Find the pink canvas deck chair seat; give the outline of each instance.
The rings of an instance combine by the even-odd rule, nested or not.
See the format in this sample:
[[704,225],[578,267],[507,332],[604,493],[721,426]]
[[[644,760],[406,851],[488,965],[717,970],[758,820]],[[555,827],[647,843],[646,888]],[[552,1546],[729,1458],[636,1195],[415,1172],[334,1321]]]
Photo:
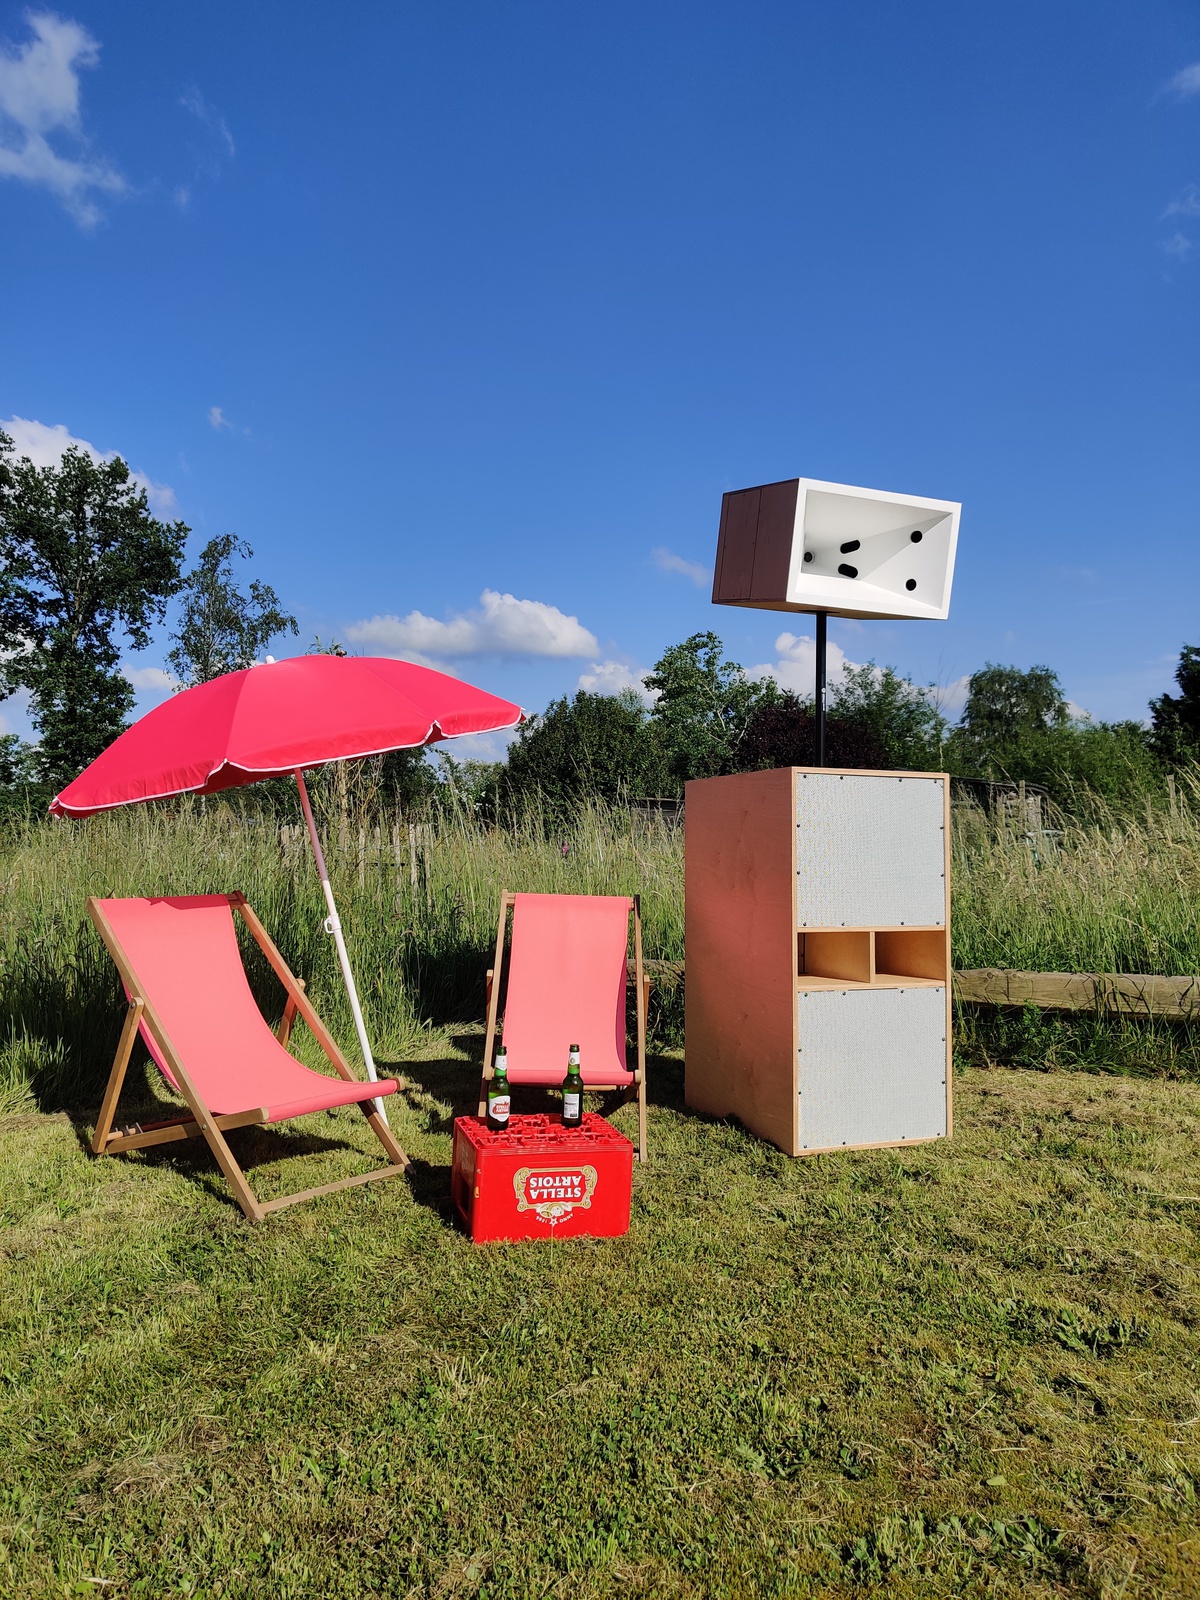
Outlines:
[[[479,1115],[486,1112],[486,1082],[491,1078],[504,966],[507,919],[512,918],[502,1034],[507,1053],[509,1083],[559,1087],[565,1075],[570,1044],[579,1044],[583,1083],[588,1091],[622,1091],[639,1102],[639,1159],[646,1160],[646,1023],[650,982],[643,969],[639,898],[505,893],[501,903],[494,968],[488,971],[488,1014]],[[637,1031],[635,1066],[629,1066],[626,1036],[626,1002],[631,912]]]
[[[240,894],[202,896],[88,900],[88,910],[120,973],[129,1007],[93,1140],[95,1153],[113,1153],[203,1134],[248,1217],[255,1222],[271,1212],[312,1196],[401,1173],[409,1162],[379,1113],[378,1099],[398,1089],[395,1079],[371,1083],[358,1080],[255,914]],[[392,1164],[381,1169],[267,1202],[256,1199],[223,1134],[229,1128],[282,1121],[350,1104],[360,1105]],[[139,1033],[165,1078],[187,1103],[188,1113],[172,1119],[113,1131],[113,1119],[134,1042]],[[286,990],[287,1002],[277,1034],[267,1025],[249,988],[232,915],[236,909]],[[309,1026],[338,1075],[332,1077],[304,1066],[285,1047],[297,1014]]]

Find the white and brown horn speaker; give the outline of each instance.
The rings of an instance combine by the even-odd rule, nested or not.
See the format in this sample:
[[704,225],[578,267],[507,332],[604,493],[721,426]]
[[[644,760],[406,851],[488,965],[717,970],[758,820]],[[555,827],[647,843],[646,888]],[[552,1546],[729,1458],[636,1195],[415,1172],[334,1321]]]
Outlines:
[[801,477],[724,494],[712,597],[714,603],[859,618],[944,619],[948,616],[961,503],[884,492]]

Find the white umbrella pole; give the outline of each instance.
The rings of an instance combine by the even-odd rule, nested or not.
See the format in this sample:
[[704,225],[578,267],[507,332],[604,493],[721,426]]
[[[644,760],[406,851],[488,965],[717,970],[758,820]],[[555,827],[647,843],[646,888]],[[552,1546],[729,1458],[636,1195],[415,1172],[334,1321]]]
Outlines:
[[[370,1082],[378,1082],[375,1064],[362,1013],[355,982],[331,885],[302,770],[295,769],[295,776],[316,865],[321,882],[328,911],[325,927],[333,936],[359,1042]],[[387,1119],[382,1100],[376,1100],[375,1105],[385,1123]]]

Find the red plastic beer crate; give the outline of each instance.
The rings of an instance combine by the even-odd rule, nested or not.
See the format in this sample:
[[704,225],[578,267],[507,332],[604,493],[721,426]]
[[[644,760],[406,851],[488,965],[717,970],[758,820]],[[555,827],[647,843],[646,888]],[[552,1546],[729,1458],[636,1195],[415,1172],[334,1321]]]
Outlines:
[[491,1131],[481,1117],[459,1117],[455,1122],[451,1196],[470,1236],[476,1242],[580,1236],[617,1237],[628,1232],[631,1200],[633,1145],[599,1115],[586,1113],[579,1128],[565,1128],[558,1118],[544,1115],[512,1116],[504,1132]]

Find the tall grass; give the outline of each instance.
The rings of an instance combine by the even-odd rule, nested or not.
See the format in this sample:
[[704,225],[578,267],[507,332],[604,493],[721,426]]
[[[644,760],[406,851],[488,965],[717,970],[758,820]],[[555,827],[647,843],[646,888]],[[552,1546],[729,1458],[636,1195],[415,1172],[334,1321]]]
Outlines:
[[956,809],[953,850],[953,922],[955,965],[962,968],[1005,967],[1023,970],[1181,974],[1200,972],[1200,785],[1191,773],[1177,783],[1174,800],[1157,801],[1141,796],[1124,805],[1083,797],[1074,816],[1052,815],[1048,828],[1030,833],[1008,821],[992,821],[976,808]]
[[[243,891],[294,970],[306,978],[314,1003],[349,1049],[353,1031],[307,838],[298,825],[212,801],[168,807],[135,807],[72,824],[29,819],[11,825],[0,846],[0,1105],[21,1095],[32,1078],[43,1104],[96,1096],[114,1049],[122,998],[116,973],[85,912],[86,897]],[[659,820],[584,806],[570,827],[550,829],[535,815],[511,830],[488,830],[464,813],[443,814],[414,825],[375,815],[323,817],[325,849],[374,1047],[381,1060],[404,1058],[428,1023],[475,1018],[482,1013],[484,971],[494,945],[498,900],[504,888],[595,893],[641,893],[647,953],[677,959],[682,956],[682,839]],[[268,1015],[279,1015],[283,996],[256,949],[246,941],[251,981]]]
[[[85,913],[86,896],[244,891],[343,1042],[354,1036],[307,840],[289,817],[246,809],[243,802],[131,808],[74,824],[28,819],[8,823],[0,840],[0,1109],[34,1084],[41,1104],[87,1103],[99,1093],[119,1027],[121,996],[115,972]],[[411,823],[375,808],[343,812],[330,785],[320,823],[373,1041],[381,1060],[404,1059],[427,1027],[480,1017],[500,893],[505,889],[641,894],[648,957],[683,958],[683,833],[658,819],[596,805],[583,807],[568,828],[531,814],[511,829],[491,829],[460,809]],[[969,807],[954,811],[954,965],[1076,971],[1200,973],[1200,784],[1181,780],[1174,800],[1117,806],[1088,801],[1035,834]],[[1191,1072],[1200,1066],[1190,1029],[1109,1019],[973,1013],[961,1018],[960,1039],[965,1060],[1076,1061]],[[680,1042],[680,996],[658,993],[651,1018],[659,1043]],[[278,1015],[283,996],[255,950],[246,951],[252,981],[268,1015]]]

